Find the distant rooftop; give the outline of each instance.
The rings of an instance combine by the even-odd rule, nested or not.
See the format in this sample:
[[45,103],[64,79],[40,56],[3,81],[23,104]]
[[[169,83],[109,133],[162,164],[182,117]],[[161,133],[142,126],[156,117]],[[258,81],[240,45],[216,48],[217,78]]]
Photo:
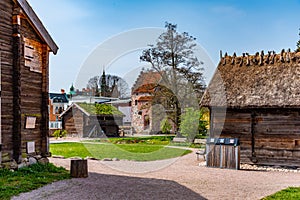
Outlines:
[[54,103],[68,103],[69,101],[67,96],[64,92],[63,94],[61,93],[49,93],[49,97],[53,102]]

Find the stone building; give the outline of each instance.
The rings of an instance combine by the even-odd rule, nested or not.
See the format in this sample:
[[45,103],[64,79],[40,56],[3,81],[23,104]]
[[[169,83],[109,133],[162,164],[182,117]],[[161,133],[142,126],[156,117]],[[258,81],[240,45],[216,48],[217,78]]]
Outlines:
[[152,110],[152,106],[153,94],[155,88],[159,83],[161,79],[161,75],[157,72],[153,72],[149,71],[151,72],[141,72],[132,88],[132,98],[131,102],[132,110],[132,122],[133,132],[136,133],[141,133],[148,134],[153,130],[158,128],[154,127],[152,114],[153,114]]

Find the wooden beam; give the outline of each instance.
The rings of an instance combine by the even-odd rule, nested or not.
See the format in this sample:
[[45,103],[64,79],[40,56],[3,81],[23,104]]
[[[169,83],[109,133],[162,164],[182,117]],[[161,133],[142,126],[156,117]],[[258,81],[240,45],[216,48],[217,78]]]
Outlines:
[[42,97],[41,110],[42,114],[40,130],[41,132],[41,146],[42,156],[49,156],[48,136],[49,132],[49,115],[48,106],[49,100],[48,102],[49,96],[49,92],[48,94],[49,88],[49,61],[49,55],[48,50],[46,45],[43,45],[42,56],[42,85],[41,89]]
[[[20,72],[21,68],[22,46],[22,42],[20,34],[20,24],[16,23],[14,24],[13,25],[13,36],[12,34],[13,40],[13,120],[13,159],[18,163],[20,162],[22,152],[21,151],[21,97],[20,99],[21,93],[21,76]],[[13,18],[18,18],[18,14],[14,14]],[[13,20],[17,22],[19,20]]]

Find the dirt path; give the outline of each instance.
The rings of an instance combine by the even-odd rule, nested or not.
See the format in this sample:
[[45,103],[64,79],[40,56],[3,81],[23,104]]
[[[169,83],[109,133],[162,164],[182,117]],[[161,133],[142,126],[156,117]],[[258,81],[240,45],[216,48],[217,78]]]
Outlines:
[[[78,199],[82,200],[87,199],[181,199],[246,199],[259,199],[289,186],[300,186],[300,173],[287,172],[253,171],[239,170],[217,169],[200,166],[195,154],[191,153],[178,159],[172,159],[165,161],[142,162],[122,161],[98,161],[88,160],[89,172],[89,177],[85,179],[74,179],[56,182],[39,189],[14,198],[23,200],[28,199]],[[59,166],[63,166],[69,169],[70,159],[59,159],[51,158],[50,161]]]

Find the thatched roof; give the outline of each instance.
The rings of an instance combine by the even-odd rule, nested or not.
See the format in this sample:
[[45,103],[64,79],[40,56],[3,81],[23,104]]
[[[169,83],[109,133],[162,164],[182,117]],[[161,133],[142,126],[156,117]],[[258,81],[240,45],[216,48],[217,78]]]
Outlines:
[[300,53],[296,53],[288,51],[286,53],[284,50],[279,54],[275,54],[275,52],[270,52],[266,55],[262,52],[251,56],[247,54],[243,54],[243,56],[237,57],[235,55],[222,57],[222,58],[214,75],[202,98],[201,105],[206,107],[219,106],[225,106],[233,108],[253,108],[257,107],[262,108],[270,108],[272,107],[283,108],[281,107],[300,108]]

